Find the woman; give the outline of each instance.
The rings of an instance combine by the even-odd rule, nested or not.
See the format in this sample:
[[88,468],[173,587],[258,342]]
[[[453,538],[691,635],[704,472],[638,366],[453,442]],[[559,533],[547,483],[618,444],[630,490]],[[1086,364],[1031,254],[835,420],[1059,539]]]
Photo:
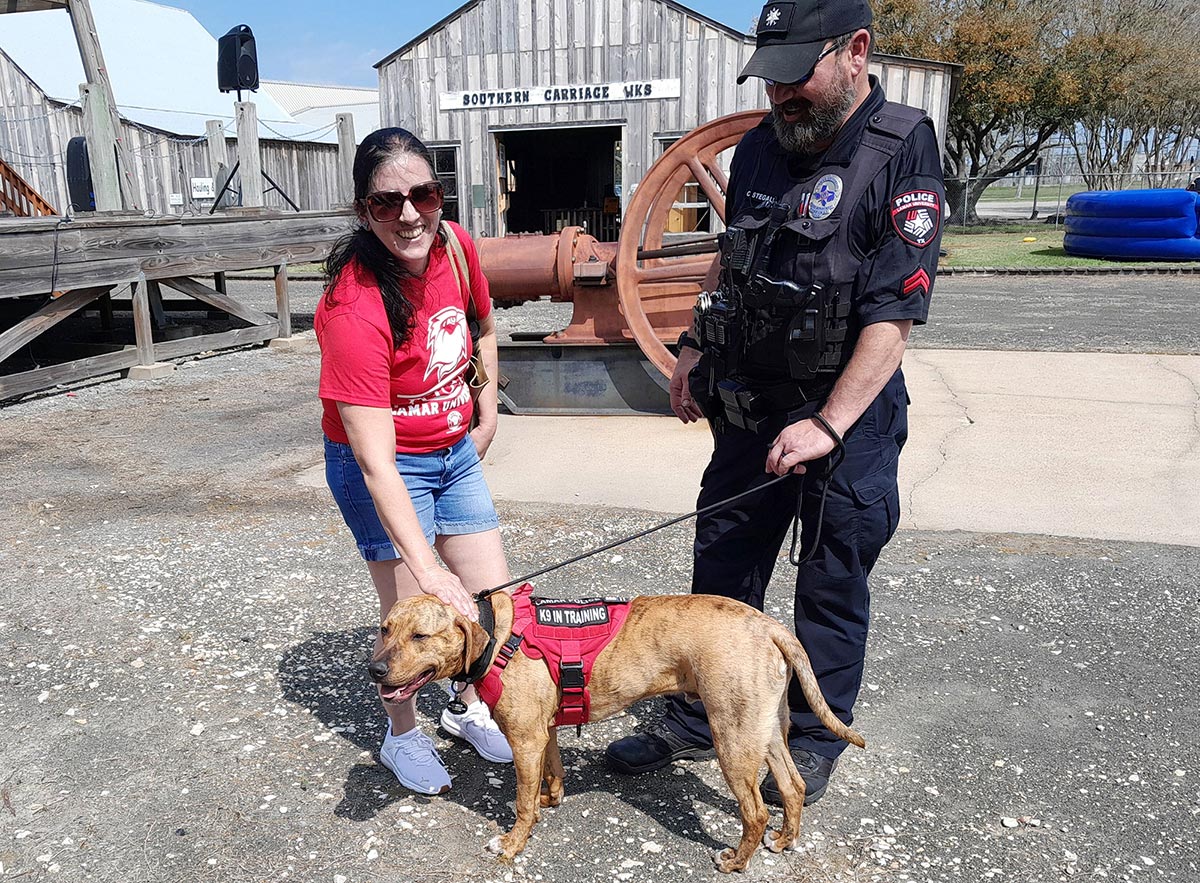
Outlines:
[[[320,384],[328,484],[367,564],[379,600],[381,620],[397,600],[427,592],[474,620],[478,615],[471,594],[509,580],[495,509],[480,466],[497,428],[496,384],[485,385],[474,405],[466,379],[472,347],[467,324],[467,297],[480,323],[479,347],[489,376],[498,376],[495,326],[487,284],[470,237],[454,225],[468,264],[460,269],[466,291],[459,285],[440,223],[443,194],[428,149],[407,130],[392,128],[375,131],[360,144],[352,167],[359,228],[336,244],[325,266],[329,281],[313,322],[322,353]],[[381,687],[380,697],[390,722],[379,757],[404,786],[426,795],[449,790],[451,781],[431,739],[416,727],[415,699]],[[461,696],[469,707],[461,716],[444,711],[440,723],[450,734],[468,740],[486,760],[511,763],[511,749],[471,687]],[[476,407],[479,425],[468,431]]]

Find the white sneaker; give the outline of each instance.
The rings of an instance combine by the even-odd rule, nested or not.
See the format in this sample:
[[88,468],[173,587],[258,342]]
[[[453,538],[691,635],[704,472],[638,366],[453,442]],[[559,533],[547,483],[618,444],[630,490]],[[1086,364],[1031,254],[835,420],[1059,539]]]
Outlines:
[[434,795],[448,791],[451,787],[451,778],[443,765],[432,740],[417,728],[400,735],[393,734],[389,723],[380,752],[380,762],[392,771],[402,785],[421,794]]
[[440,721],[442,727],[451,735],[469,742],[483,758],[496,763],[511,763],[513,759],[511,748],[492,717],[486,704],[481,700],[476,700],[470,704],[462,715],[455,715],[447,708],[442,713]]

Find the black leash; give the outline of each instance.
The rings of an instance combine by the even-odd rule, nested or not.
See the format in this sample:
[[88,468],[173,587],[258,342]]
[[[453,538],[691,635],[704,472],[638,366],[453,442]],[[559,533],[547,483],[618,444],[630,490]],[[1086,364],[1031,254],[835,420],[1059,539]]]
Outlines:
[[482,600],[501,590],[524,583],[547,573],[640,538],[690,518],[706,514],[729,505],[743,498],[767,488],[793,475],[789,472],[770,479],[747,490],[697,510],[679,516],[631,535],[621,538],[568,559],[522,576],[488,590],[480,592],[474,596],[476,600]]
[[804,557],[799,557],[799,533],[804,492],[803,487],[797,497],[796,513],[792,527],[792,538],[788,562],[797,567],[810,561],[818,548],[823,521],[825,505],[832,474],[845,458],[845,447],[843,439],[819,411],[810,416],[818,422],[835,443],[835,450],[828,455],[827,466],[821,478],[823,483],[812,547]]

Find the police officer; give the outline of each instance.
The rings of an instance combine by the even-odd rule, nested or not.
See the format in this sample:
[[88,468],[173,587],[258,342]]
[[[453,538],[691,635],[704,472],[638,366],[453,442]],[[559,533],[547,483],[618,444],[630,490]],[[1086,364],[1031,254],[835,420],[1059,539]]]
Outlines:
[[[790,477],[696,521],[692,592],[730,596],[762,609],[766,585],[795,518],[802,527],[790,544],[796,571],[794,621],[829,705],[848,724],[863,674],[869,607],[868,575],[900,519],[896,461],[907,436],[907,395],[900,362],[912,324],[926,321],[939,250],[944,193],[939,151],[931,121],[920,111],[887,102],[876,79],[868,75],[872,15],[865,0],[798,0],[767,3],[759,17],[755,51],[737,81],[756,76],[764,82],[771,112],[739,142],[731,166],[721,253],[709,273],[691,332],[684,335],[670,388],[672,409],[686,423],[706,416],[714,431],[714,452],[701,481],[698,509],[728,498],[778,475]],[[608,745],[607,762],[618,772],[638,775],[678,760],[712,757],[712,737],[702,705],[671,696],[660,723]],[[845,746],[815,719],[794,681],[789,691],[791,753],[806,784],[806,805],[820,798]],[[778,788],[770,774],[762,785],[764,800],[779,803]]]

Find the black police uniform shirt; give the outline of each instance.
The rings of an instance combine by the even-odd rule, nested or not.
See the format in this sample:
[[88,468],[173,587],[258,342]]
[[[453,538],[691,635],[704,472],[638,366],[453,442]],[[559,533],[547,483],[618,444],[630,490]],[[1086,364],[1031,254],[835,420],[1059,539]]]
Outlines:
[[[848,239],[855,258],[862,259],[853,283],[851,314],[843,359],[848,358],[861,329],[872,323],[901,320],[926,323],[938,258],[944,202],[944,187],[939,148],[931,125],[918,125],[879,174],[875,177],[856,206],[835,205],[834,211],[850,210]],[[835,173],[850,166],[869,120],[887,101],[875,76],[870,76],[870,94],[843,125],[825,153],[810,156],[783,149],[776,138],[769,115],[739,141],[732,161],[728,189],[726,219],[730,223],[750,210],[769,209],[800,182],[813,177],[818,171]],[[766,383],[787,381],[786,367],[744,361],[740,373]],[[915,230],[909,221],[914,198],[925,209]],[[774,249],[776,255],[788,245],[782,240]]]

